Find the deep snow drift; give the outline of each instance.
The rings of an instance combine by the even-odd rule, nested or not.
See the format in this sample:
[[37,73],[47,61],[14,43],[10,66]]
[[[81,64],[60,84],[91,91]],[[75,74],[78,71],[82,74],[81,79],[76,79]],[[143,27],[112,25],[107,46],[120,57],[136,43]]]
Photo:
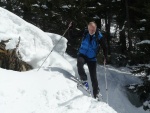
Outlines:
[[[22,60],[28,63],[34,67],[35,68],[39,67],[45,59],[52,49],[56,41],[61,38],[61,36],[53,34],[52,34],[49,36],[44,32],[38,28],[33,25],[29,23],[28,23],[19,17],[12,13],[0,7],[0,41],[3,40],[11,39],[7,45],[6,44],[6,49],[11,49],[15,47],[18,42],[19,37],[21,37],[21,39],[20,44],[18,49],[22,57]],[[54,51],[46,61],[43,66],[47,67],[48,66],[50,65],[58,67],[63,67],[69,71],[73,72],[72,70],[72,66],[61,56],[65,51],[67,46],[67,44],[66,46],[67,40],[64,38],[62,38],[61,42],[62,46],[58,46],[61,47],[58,49],[61,54],[61,55],[56,52]],[[63,60],[63,64],[62,62],[59,62]],[[57,49],[56,47],[55,51]],[[67,66],[62,66],[65,65]]]

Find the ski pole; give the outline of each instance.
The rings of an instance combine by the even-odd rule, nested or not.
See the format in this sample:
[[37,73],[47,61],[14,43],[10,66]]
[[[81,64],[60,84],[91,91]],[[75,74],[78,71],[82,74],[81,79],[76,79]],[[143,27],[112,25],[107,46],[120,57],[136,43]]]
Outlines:
[[38,69],[37,71],[39,71],[47,59],[51,54],[60,41],[69,29],[71,27],[72,23],[71,21],[68,27],[63,34],[56,44],[54,46],[50,52],[41,65]]
[[106,102],[108,105],[108,85],[107,80],[106,69],[106,65],[104,61],[105,74],[105,78],[106,90]]

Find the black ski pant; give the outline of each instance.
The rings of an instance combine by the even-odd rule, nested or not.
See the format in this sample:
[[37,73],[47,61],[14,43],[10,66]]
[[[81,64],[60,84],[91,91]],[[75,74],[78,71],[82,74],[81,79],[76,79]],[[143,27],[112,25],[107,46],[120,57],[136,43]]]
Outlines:
[[99,92],[99,90],[97,78],[96,69],[97,65],[97,61],[89,61],[91,60],[86,57],[87,56],[82,55],[78,55],[77,61],[77,65],[78,73],[80,77],[80,79],[84,81],[87,80],[87,76],[84,69],[84,64],[87,64],[89,71],[92,84],[93,90],[93,94],[96,99],[96,96]]

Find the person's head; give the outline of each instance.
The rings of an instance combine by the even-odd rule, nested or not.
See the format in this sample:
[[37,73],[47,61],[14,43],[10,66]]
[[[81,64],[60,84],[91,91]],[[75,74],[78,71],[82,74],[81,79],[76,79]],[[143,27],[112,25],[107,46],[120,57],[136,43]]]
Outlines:
[[91,35],[95,34],[97,27],[96,23],[94,22],[89,22],[88,27],[89,34]]

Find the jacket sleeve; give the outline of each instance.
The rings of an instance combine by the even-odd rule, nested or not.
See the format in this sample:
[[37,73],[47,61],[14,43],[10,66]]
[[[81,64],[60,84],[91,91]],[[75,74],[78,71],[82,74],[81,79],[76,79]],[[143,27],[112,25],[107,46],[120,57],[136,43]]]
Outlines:
[[107,45],[105,37],[101,37],[99,43],[100,41],[100,44],[103,50],[104,58],[107,59],[107,53],[108,55],[107,50]]

